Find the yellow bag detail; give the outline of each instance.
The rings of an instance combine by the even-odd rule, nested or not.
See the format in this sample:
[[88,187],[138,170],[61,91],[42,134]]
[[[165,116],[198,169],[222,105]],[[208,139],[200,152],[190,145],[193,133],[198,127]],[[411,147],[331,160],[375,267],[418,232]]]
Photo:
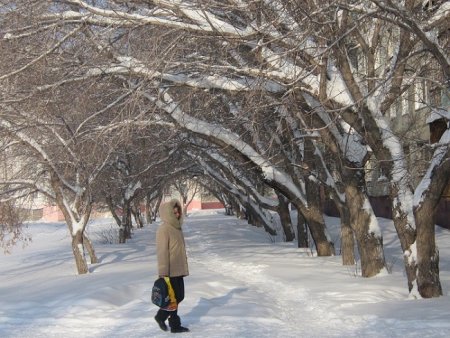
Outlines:
[[176,311],[177,309],[177,301],[175,295],[175,293],[171,284],[170,279],[169,277],[164,277],[165,282],[166,281],[168,288],[168,290],[170,301],[169,305],[167,307],[163,308],[163,310],[170,311]]

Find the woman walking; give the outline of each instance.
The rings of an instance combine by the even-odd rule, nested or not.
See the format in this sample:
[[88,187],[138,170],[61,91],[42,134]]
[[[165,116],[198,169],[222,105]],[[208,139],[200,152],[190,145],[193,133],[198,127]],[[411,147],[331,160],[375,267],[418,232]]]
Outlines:
[[178,305],[184,298],[184,277],[189,275],[185,245],[184,237],[181,226],[183,221],[181,204],[178,200],[174,199],[161,205],[159,211],[162,222],[157,231],[156,238],[156,246],[158,266],[158,273],[160,277],[169,277],[170,283],[174,291],[176,302],[169,305],[169,308],[159,309],[155,317],[156,322],[163,331],[167,331],[168,328],[165,322],[167,318],[168,320],[171,332],[174,333],[189,332],[188,328],[181,326],[181,320],[177,313]]

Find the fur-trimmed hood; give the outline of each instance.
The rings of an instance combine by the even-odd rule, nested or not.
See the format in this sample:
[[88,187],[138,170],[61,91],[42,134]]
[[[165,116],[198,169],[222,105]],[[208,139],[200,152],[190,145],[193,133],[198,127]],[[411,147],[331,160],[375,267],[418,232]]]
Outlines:
[[[183,222],[183,219],[181,203],[176,199],[173,199],[168,202],[163,203],[160,207],[159,210],[160,217],[163,222],[169,224],[174,227],[180,230]],[[177,218],[173,212],[173,209],[177,206],[179,206],[181,212],[181,216],[179,220]]]

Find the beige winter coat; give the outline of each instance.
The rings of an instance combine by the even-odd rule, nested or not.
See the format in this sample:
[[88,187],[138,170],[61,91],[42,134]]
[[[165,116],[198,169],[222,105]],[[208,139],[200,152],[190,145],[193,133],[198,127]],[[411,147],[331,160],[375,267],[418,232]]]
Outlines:
[[183,219],[178,220],[173,212],[173,208],[177,205],[181,205],[178,200],[174,199],[166,203],[162,204],[159,210],[162,222],[157,231],[156,238],[156,245],[158,265],[158,272],[159,276],[167,276],[172,277],[185,276],[189,275],[184,237],[181,227]]

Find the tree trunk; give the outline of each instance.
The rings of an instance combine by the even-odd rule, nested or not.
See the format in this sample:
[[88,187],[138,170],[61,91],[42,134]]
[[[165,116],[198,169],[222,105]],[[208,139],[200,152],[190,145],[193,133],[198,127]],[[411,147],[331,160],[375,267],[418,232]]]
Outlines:
[[286,242],[290,242],[294,240],[295,238],[295,234],[293,230],[288,201],[282,194],[278,193],[277,194],[279,202],[279,205],[277,209],[277,212],[279,215],[281,223],[284,233]]
[[129,211],[129,207],[125,201],[122,206],[122,214],[119,226],[119,243],[121,244],[126,243],[128,236],[127,232],[129,231],[127,228],[128,215]]
[[159,208],[161,204],[163,198],[163,194],[161,193],[158,198],[154,208],[154,221],[156,221],[156,218],[158,214]]
[[90,240],[84,232],[83,230],[83,244],[87,251],[88,251],[90,258],[90,262],[91,264],[95,264],[98,263],[98,259],[95,253],[95,251],[91,241]]
[[326,234],[326,227],[322,215],[317,215],[317,212],[313,209],[307,217],[306,217],[311,234],[312,237],[315,244],[318,256],[330,256],[335,255],[334,245],[331,241]]
[[247,219],[247,223],[250,225],[257,227],[262,227],[262,223],[260,219],[260,217],[258,217],[257,213],[248,203],[245,208],[246,209]]
[[[92,208],[92,203],[90,194],[79,196],[79,203],[69,203],[62,191],[61,184],[57,177],[51,173],[51,184],[56,196],[56,203],[63,214],[70,233],[72,238],[72,249],[76,264],[78,274],[84,274],[89,272],[84,252],[84,243],[83,241],[85,228],[90,216]],[[92,244],[89,240],[86,245],[90,246],[93,253],[91,260],[97,261]],[[78,205],[84,205],[84,209],[82,208],[76,209],[75,212],[68,207],[69,205],[73,206]],[[77,232],[74,231],[74,222],[81,222],[81,224],[77,224]]]
[[432,179],[428,187],[423,193],[420,204],[415,207],[414,212],[417,232],[416,239],[416,244],[418,261],[417,282],[418,290],[421,296],[425,298],[438,297],[443,294],[439,275],[439,252],[435,240],[435,213],[439,202],[446,188],[450,182],[450,149],[445,152],[437,151],[433,156],[434,163],[439,163],[435,160],[442,160],[441,165],[434,168],[431,175]]
[[315,244],[318,256],[326,256],[335,255],[335,250],[334,245],[331,240],[327,235],[326,225],[323,216],[323,210],[320,199],[320,186],[316,183],[306,178],[305,182],[308,205],[307,209],[304,205],[302,213],[306,220],[312,237]]
[[116,209],[114,205],[111,197],[109,196],[107,196],[106,199],[107,204],[110,211],[110,212],[115,220],[118,226],[120,227],[121,225],[121,221],[118,215],[117,214]]
[[216,193],[214,194],[219,201],[221,201],[224,206],[225,210],[225,215],[229,215],[228,216],[235,214],[233,212],[233,207],[230,201],[231,198],[227,195],[229,194],[222,193],[220,194]]
[[236,217],[239,219],[245,219],[245,218],[242,211],[239,203],[233,198],[231,199],[230,200],[230,204],[232,205],[232,209],[234,209],[236,214]]
[[89,272],[86,260],[85,258],[83,240],[83,235],[82,231],[77,231],[75,235],[72,235],[72,248],[75,259],[78,274],[85,274]]
[[182,196],[183,213],[184,216],[188,216],[187,211],[188,206],[187,203],[187,196]]
[[308,242],[308,238],[306,222],[304,217],[298,208],[297,209],[297,238],[298,248],[307,248],[309,247]]
[[260,207],[251,203],[247,203],[246,208],[248,219],[248,223],[255,226],[264,228],[266,232],[273,236],[276,236],[276,231],[272,228],[272,224],[269,219],[267,219],[266,215],[262,215],[264,214],[264,210],[260,209],[258,210],[256,209]]
[[233,211],[231,204],[226,204],[225,207],[225,215],[230,216],[234,214]]
[[[394,224],[397,229],[405,229],[403,230],[396,230],[399,237],[402,249],[404,253],[404,263],[408,286],[408,290],[411,292],[416,282],[417,262],[413,259],[415,258],[411,259],[412,246],[414,243],[415,231],[407,228],[397,224],[407,223],[400,217],[394,217]],[[412,239],[408,238],[412,237]]]
[[334,245],[331,241],[327,235],[326,227],[321,210],[312,207],[306,208],[300,204],[301,210],[299,210],[305,219],[311,234],[314,243],[317,251],[318,256],[328,256],[335,255]]
[[336,203],[338,209],[340,214],[341,234],[341,250],[342,262],[344,266],[350,266],[355,265],[356,262],[354,250],[355,246],[355,242],[354,233],[351,227],[350,223],[350,215],[349,211],[347,207],[343,205],[339,205]]
[[119,231],[119,243],[125,243],[127,239],[131,238],[132,221],[131,214],[131,201],[124,201],[122,208],[123,210],[122,219],[121,224],[122,222],[122,225]]
[[153,220],[152,209],[152,204],[151,195],[149,192],[146,196],[145,201],[145,219],[147,224],[152,224]]
[[443,189],[439,191],[432,191],[437,186],[447,187],[448,181],[446,178],[443,182],[439,182],[440,177],[436,177],[432,187],[430,186],[429,194],[433,194],[433,197],[425,199],[414,211],[417,232],[416,235],[416,244],[418,261],[417,268],[417,285],[420,295],[425,298],[438,297],[443,295],[439,275],[439,252],[435,240],[435,211]]
[[146,201],[145,219],[146,219],[147,224],[152,224],[153,222],[153,215],[151,203],[150,203]]
[[361,261],[361,271],[363,277],[371,277],[379,274],[381,270],[385,268],[385,262],[383,248],[383,241],[376,217],[364,189],[364,177],[362,173],[354,173],[352,181],[345,186],[346,202],[350,216],[350,224],[355,234]]
[[126,243],[126,239],[125,228],[122,226],[120,226],[119,229],[119,243],[121,244]]
[[258,224],[257,226],[255,219],[254,221],[253,212],[247,209],[246,207],[247,223],[250,225],[256,226],[257,228]]
[[382,250],[383,246],[382,237],[375,234],[376,233],[370,232],[368,233],[364,231],[356,231],[356,240],[358,244],[358,248],[360,256],[361,262],[361,269],[362,277],[372,277],[378,274],[384,268],[385,264],[383,257],[383,252]]
[[416,232],[408,219],[408,215],[402,210],[406,207],[402,206],[402,202],[398,197],[398,190],[395,184],[391,184],[392,211],[393,217],[393,221],[403,252],[405,270],[409,291],[411,292],[416,284],[417,268],[416,256],[415,255],[416,250],[412,245],[415,244]]
[[138,205],[136,206],[131,208],[130,210],[135,220],[137,228],[143,228],[144,226],[142,219],[140,208],[140,205]]
[[434,210],[430,210],[424,206],[416,214],[416,219],[417,235],[416,239],[417,251],[419,259],[418,263],[417,280],[418,290],[421,296],[425,298],[438,297],[443,295],[439,275],[439,252],[436,246],[435,239],[435,226],[434,217],[429,216],[434,214]]

